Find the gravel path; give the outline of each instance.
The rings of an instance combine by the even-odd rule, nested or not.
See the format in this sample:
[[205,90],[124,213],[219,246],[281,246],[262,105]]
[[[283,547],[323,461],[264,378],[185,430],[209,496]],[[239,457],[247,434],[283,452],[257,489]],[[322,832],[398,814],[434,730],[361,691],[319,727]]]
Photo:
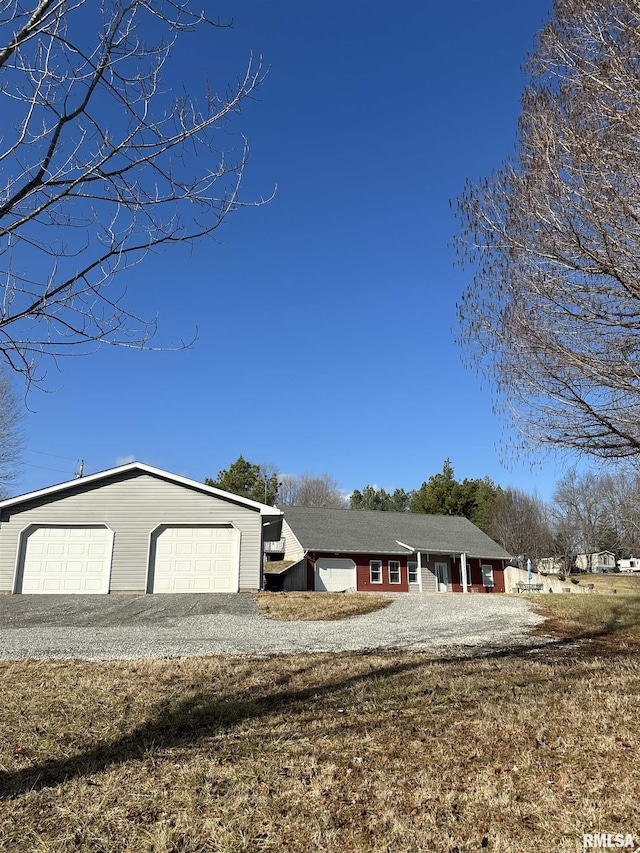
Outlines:
[[273,622],[260,615],[253,595],[217,596],[24,596],[0,597],[0,659],[134,659],[144,657],[198,656],[227,653],[268,655],[291,653],[384,649],[468,649],[529,644],[529,630],[541,621],[525,600],[501,596],[425,595],[403,595],[395,598],[390,606],[374,613],[338,622]]

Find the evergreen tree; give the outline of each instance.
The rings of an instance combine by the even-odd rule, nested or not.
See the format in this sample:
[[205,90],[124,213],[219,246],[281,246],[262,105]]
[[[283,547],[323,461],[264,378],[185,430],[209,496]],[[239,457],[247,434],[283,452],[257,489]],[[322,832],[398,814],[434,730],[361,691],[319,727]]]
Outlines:
[[412,493],[408,493],[402,489],[395,489],[393,494],[389,494],[384,488],[377,489],[370,485],[366,485],[362,491],[355,489],[350,498],[350,503],[351,509],[361,509],[383,511],[391,511],[404,512],[408,511]]
[[236,461],[230,465],[229,469],[219,471],[216,481],[211,478],[205,478],[205,484],[215,487],[239,496],[270,505],[275,505],[278,489],[278,474],[266,466],[252,463],[246,460],[240,455]]

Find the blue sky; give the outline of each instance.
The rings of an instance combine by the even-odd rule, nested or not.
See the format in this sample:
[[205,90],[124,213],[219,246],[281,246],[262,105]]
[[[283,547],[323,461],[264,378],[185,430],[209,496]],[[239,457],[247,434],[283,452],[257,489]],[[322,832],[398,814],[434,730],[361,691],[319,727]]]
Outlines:
[[233,122],[235,133],[247,135],[252,149],[243,192],[247,200],[277,193],[269,205],[237,211],[211,241],[154,256],[122,278],[132,309],[160,315],[159,347],[199,333],[193,349],[174,352],[137,352],[105,347],[94,355],[61,361],[61,373],[49,372],[48,393],[32,392],[25,428],[24,467],[15,491],[30,491],[71,477],[81,458],[89,473],[134,458],[198,480],[218,474],[241,454],[252,461],[273,463],[284,473],[331,473],[347,492],[370,483],[388,488],[416,488],[450,457],[458,478],[487,476],[549,497],[561,470],[550,462],[533,469],[527,459],[506,469],[499,459],[505,419],[493,412],[490,390],[463,364],[455,341],[456,305],[466,281],[449,248],[456,225],[449,202],[459,194],[467,177],[477,179],[495,169],[512,150],[523,80],[521,65],[550,9],[550,0],[462,0],[458,3],[300,2],[289,0],[216,4],[217,15],[234,18],[234,28],[187,39],[172,66],[191,91],[198,91],[205,71],[218,87],[241,73],[251,51],[272,68],[258,96]]

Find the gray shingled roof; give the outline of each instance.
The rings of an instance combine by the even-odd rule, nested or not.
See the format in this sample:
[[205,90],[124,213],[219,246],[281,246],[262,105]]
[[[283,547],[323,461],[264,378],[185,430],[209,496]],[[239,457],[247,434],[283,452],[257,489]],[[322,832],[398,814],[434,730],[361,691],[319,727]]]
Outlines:
[[512,556],[465,517],[397,512],[337,509],[293,506],[283,508],[285,518],[302,546],[309,551],[319,551],[402,554],[408,552],[398,542],[424,552],[457,554],[465,552],[467,556],[507,560]]

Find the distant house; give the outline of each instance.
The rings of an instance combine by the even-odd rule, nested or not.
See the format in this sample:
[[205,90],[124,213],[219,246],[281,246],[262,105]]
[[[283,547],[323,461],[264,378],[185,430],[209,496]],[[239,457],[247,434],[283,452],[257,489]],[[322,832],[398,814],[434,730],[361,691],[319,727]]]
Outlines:
[[565,562],[563,558],[556,556],[537,559],[536,564],[536,568],[538,572],[550,574],[558,574],[565,571]]
[[[270,572],[285,574],[283,589],[327,591],[355,590],[377,592],[505,592],[504,569],[510,557],[506,551],[466,518],[452,516],[305,507],[285,507],[281,541],[269,546],[264,574],[269,577]],[[271,569],[273,557],[278,561]]]
[[616,566],[616,558],[614,553],[609,551],[580,554],[576,555],[575,564],[578,571],[597,573],[604,573],[613,572]]

